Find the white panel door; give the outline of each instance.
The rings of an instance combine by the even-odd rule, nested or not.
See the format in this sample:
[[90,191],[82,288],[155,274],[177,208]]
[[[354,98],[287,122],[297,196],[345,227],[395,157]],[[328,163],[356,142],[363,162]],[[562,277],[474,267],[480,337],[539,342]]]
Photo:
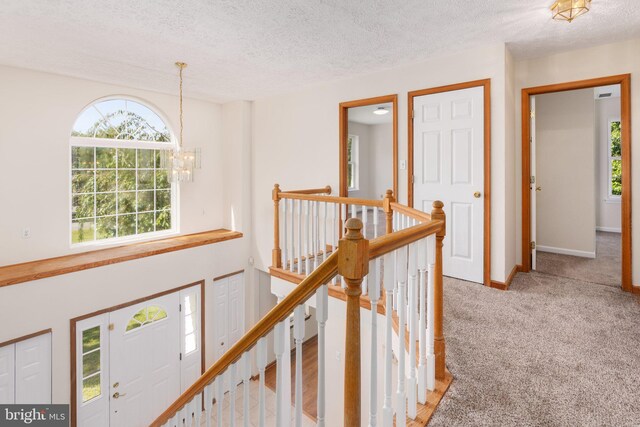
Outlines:
[[214,357],[216,361],[224,354],[229,347],[229,315],[228,279],[223,279],[214,283],[214,309],[213,323],[214,337]]
[[443,249],[443,271],[445,275],[479,283],[483,283],[484,196],[483,192],[484,182],[484,87],[476,87],[467,89],[431,94],[414,98],[414,154],[414,207],[428,213],[432,210],[433,200],[442,200],[447,218],[447,232]]
[[181,362],[181,391],[183,392],[199,378],[202,372],[201,365],[201,287],[198,285],[181,291],[180,290],[181,313],[181,351],[182,355]]
[[27,340],[21,341],[15,344],[15,403],[20,404],[51,404],[51,334],[47,333]]
[[229,307],[231,307],[229,323],[229,338],[231,345],[235,344],[244,334],[244,274],[241,273],[228,278],[229,288]]
[[180,326],[179,293],[175,293],[109,313],[113,328],[110,333],[110,425],[119,427],[138,426],[146,426],[172,403],[180,394]]
[[0,404],[15,404],[15,344],[0,347]]

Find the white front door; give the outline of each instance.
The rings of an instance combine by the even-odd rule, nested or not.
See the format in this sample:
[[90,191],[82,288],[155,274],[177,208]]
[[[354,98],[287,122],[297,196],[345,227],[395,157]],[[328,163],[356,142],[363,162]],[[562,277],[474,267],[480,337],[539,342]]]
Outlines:
[[432,202],[440,199],[444,204],[444,210],[447,217],[447,231],[443,251],[443,275],[483,283],[484,208],[484,87],[476,87],[467,89],[431,94],[414,98],[413,134],[414,138],[414,207],[428,213],[432,210]]
[[110,397],[110,425],[119,427],[136,426],[146,426],[161,413],[179,396],[181,391],[180,376],[180,353],[181,349],[180,330],[179,293],[175,293],[130,306],[110,313]]

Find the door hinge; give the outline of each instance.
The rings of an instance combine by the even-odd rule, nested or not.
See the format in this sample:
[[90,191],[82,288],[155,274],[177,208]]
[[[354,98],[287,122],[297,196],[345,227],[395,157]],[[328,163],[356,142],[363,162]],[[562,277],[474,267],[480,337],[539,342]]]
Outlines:
[[530,176],[530,182],[531,184],[535,184],[535,176]]
[[111,322],[108,326],[108,330],[110,331],[114,330],[114,324],[112,323]]
[[530,118],[535,118],[535,110],[531,110],[530,113]]
[[411,119],[413,120],[415,115],[414,112],[415,110],[412,109],[411,114]]
[[182,353],[180,353],[179,355],[179,359],[181,362],[182,358]]
[[179,312],[183,311],[182,310],[182,305],[180,302],[179,307]]
[[530,244],[530,248],[531,250],[535,250],[536,248],[536,243],[535,241],[531,241]]

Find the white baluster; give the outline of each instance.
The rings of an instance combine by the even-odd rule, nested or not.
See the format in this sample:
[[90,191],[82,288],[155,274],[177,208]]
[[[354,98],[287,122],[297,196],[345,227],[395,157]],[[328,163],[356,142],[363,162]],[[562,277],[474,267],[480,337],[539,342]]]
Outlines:
[[[280,387],[282,391],[279,402],[281,413],[280,423],[277,423],[278,426],[286,427],[290,426],[291,418],[291,354],[290,331],[290,318],[286,317],[280,324],[282,325],[281,333],[282,345],[283,350],[281,356],[281,364],[277,366],[277,376],[280,383]],[[278,303],[282,302],[283,297],[279,295]]]
[[224,387],[226,372],[221,373],[216,379],[216,398],[217,412],[216,410],[217,416],[217,427],[223,427],[223,415],[222,411],[224,396]]
[[354,204],[352,204],[351,207],[351,218],[356,218],[357,216],[357,206]]
[[177,420],[179,416],[180,415],[176,414],[172,417],[171,417],[168,423],[169,426],[173,427],[178,425]]
[[319,236],[320,236],[319,231],[319,202],[314,202],[314,270],[318,268],[319,262],[320,241]]
[[384,256],[383,262],[384,276],[383,284],[385,291],[385,312],[386,330],[384,371],[385,369],[385,389],[383,409],[383,427],[393,427],[392,385],[392,362],[393,358],[392,351],[392,344],[393,326],[392,321],[394,280],[394,253],[389,253]]
[[205,419],[206,427],[212,427],[212,407],[213,393],[214,383],[212,382],[205,387],[204,392],[204,401]]
[[310,260],[311,248],[311,201],[307,201],[305,207],[305,224],[306,228],[305,233],[305,273],[306,275],[310,274],[310,270],[311,264]]
[[[343,204],[341,204],[342,221],[340,225],[342,232],[344,232],[345,228],[345,224],[347,220],[347,205]],[[341,287],[346,290],[346,283],[345,279],[341,276]]]
[[416,361],[417,357],[416,352],[417,312],[416,314],[417,302],[416,296],[417,292],[417,247],[416,243],[409,244],[408,277],[408,287],[409,293],[408,304],[409,338],[409,374],[407,382],[407,411],[409,418],[415,419],[417,414],[417,389],[416,366]]
[[425,404],[427,397],[427,374],[426,351],[426,301],[427,285],[426,281],[427,255],[426,247],[427,243],[427,239],[423,239],[418,242],[418,254],[417,263],[419,278],[419,324],[418,328],[419,334],[419,352],[418,375],[418,393],[417,398],[419,403]]
[[435,365],[434,342],[434,280],[435,264],[436,242],[436,236],[434,234],[427,236],[427,255],[428,271],[427,294],[427,327],[428,325],[427,334],[427,390],[435,390]]
[[289,200],[290,204],[291,217],[290,226],[291,227],[290,234],[291,234],[290,239],[290,271],[293,272],[295,271],[295,251],[296,253],[295,244],[295,206],[294,204],[295,200]]
[[321,248],[323,256],[322,257],[322,262],[326,261],[327,255],[327,202],[323,202],[324,212],[322,224],[322,235]]
[[250,427],[250,405],[250,388],[251,366],[251,359],[250,354],[247,350],[243,355],[241,359],[241,364],[243,387],[243,423],[244,427]]
[[305,305],[298,305],[294,311],[294,336],[296,352],[295,394],[295,423],[296,427],[302,427],[302,408],[303,404],[302,377],[302,345],[305,333]]
[[285,350],[284,341],[284,330],[285,326],[284,322],[279,322],[274,329],[274,350],[276,357],[276,426],[283,426],[283,400],[290,397],[283,393],[283,377],[282,373],[283,369],[283,354]]
[[194,425],[195,427],[199,427],[201,426],[202,404],[202,393],[196,395],[195,399],[194,416]]
[[302,207],[303,201],[299,200],[297,204],[298,222],[298,252],[297,263],[298,261],[297,272],[298,274],[302,274],[302,263],[303,249],[302,242],[303,232],[302,223],[303,225]]
[[378,382],[377,375],[378,367],[377,360],[378,362],[377,319],[377,307],[379,296],[380,281],[381,281],[378,259],[370,261],[369,275],[371,279],[369,286],[369,295],[371,302],[371,345],[370,352],[371,356],[370,371],[370,406],[369,427],[375,427],[377,424],[377,390]]
[[[336,252],[335,251],[338,245],[339,237],[339,221],[338,214],[339,206],[336,202],[333,205],[333,211],[332,244],[332,252]],[[338,276],[336,275],[333,280],[333,284],[338,284]]]
[[[362,231],[363,236],[366,240],[367,236],[368,209],[367,206],[362,205],[362,220],[363,224]],[[368,275],[363,278],[362,287],[362,295],[368,295]]]
[[188,404],[187,404],[180,409],[178,413],[178,417],[177,421],[179,426],[187,425],[186,421],[188,417],[187,411],[188,413]]
[[195,395],[194,397],[186,406],[185,417],[184,422],[186,427],[191,427],[193,423],[193,419],[195,415]]
[[380,235],[379,234],[378,228],[379,222],[378,214],[379,215],[378,209],[377,207],[373,207],[373,216],[374,234],[374,238],[376,238]]
[[[230,427],[235,427],[235,407],[236,401],[237,379],[236,375],[237,371],[236,363],[232,363],[229,368],[229,388],[230,386],[229,397],[230,401],[229,408],[229,416],[230,414],[229,423]],[[293,212],[293,205],[292,207],[292,214]]]
[[258,418],[259,427],[265,427],[265,411],[266,407],[265,398],[265,370],[267,362],[267,343],[264,336],[257,341],[257,365],[259,376],[259,420]]
[[288,253],[288,236],[287,232],[288,226],[288,208],[287,210],[288,200],[284,199],[282,204],[283,208],[283,216],[282,214],[283,222],[283,234],[282,257],[283,255],[282,267],[285,271],[287,269]]
[[325,375],[325,327],[328,316],[328,289],[327,285],[322,285],[316,292],[316,320],[318,324],[318,372],[317,416],[317,427],[325,427],[326,380]]
[[399,349],[398,350],[398,379],[396,397],[396,426],[406,426],[406,395],[405,382],[406,372],[405,368],[406,354],[405,340],[406,322],[406,298],[407,276],[407,246],[397,249],[396,268],[396,280],[398,284],[398,301],[397,308],[399,321],[398,334]]

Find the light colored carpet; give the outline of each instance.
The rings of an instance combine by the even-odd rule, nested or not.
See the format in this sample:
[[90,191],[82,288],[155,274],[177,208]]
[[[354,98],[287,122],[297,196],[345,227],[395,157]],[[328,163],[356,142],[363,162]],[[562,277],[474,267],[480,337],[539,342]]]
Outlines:
[[445,329],[447,348],[447,364],[455,379],[429,425],[437,426],[640,426],[640,299],[614,288],[536,272],[527,274],[519,272],[507,293],[451,278],[445,278]]
[[537,266],[536,271],[575,279],[617,287],[621,287],[621,233],[598,232],[596,234],[596,258],[594,259],[543,252],[537,251]]

